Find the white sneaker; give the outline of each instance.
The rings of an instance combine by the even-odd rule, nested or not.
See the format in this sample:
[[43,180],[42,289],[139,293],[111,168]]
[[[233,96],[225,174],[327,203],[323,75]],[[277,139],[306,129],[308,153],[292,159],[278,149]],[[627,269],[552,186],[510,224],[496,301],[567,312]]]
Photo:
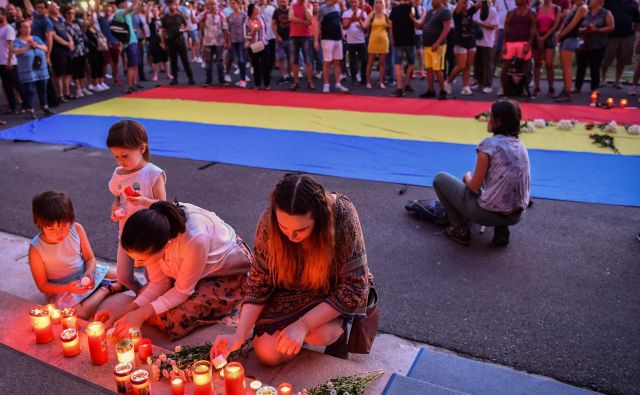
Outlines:
[[329,93],[330,91],[330,85],[328,84],[323,84],[323,87],[322,92],[325,93]]
[[247,74],[245,80],[246,82],[250,82],[251,81],[250,76],[251,75]]
[[504,96],[504,91],[502,87],[500,87],[498,91],[498,96]]
[[318,71],[318,72],[315,73],[314,76],[315,79],[321,79],[322,77],[322,73]]
[[335,85],[336,90],[337,90],[343,93],[349,92],[349,89],[343,86],[339,83]]
[[493,93],[493,88],[491,87],[486,87],[482,89],[482,92],[486,94],[490,94]]
[[95,92],[99,91],[98,87],[96,85],[90,84],[88,85],[88,89],[92,91],[97,91]]
[[340,81],[342,81],[346,79],[347,77],[346,75],[342,74],[340,76]]
[[236,66],[233,73],[235,74],[233,75],[239,75],[239,68]]
[[76,97],[79,98],[81,98],[85,96],[83,92],[81,91],[83,90],[78,89],[76,93]]
[[224,78],[225,82],[231,82],[232,80],[229,74],[226,74]]
[[102,82],[99,86],[102,90],[103,91],[109,90],[110,88],[106,83]]
[[444,84],[444,89],[445,91],[449,96],[452,92],[452,84],[447,81],[445,81]]
[[83,93],[88,96],[89,96],[93,95],[93,91],[92,93],[89,89],[85,87],[83,90]]
[[247,86],[247,85],[246,81],[241,80],[239,81],[235,84],[235,85],[241,88],[246,88]]
[[473,95],[473,93],[469,86],[467,86],[462,88],[461,93],[462,95],[469,96]]
[[107,79],[111,79],[113,78],[111,74],[107,73],[106,72],[105,76]]
[[632,96],[636,96],[637,94],[637,89],[635,85],[634,85],[629,88],[628,94]]

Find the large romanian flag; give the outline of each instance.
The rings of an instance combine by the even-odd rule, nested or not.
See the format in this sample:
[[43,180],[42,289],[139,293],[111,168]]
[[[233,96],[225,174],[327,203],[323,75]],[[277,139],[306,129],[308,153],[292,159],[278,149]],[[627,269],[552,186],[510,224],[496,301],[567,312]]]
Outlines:
[[[49,143],[82,145],[103,148],[110,125],[123,118],[139,120],[147,129],[153,154],[225,163],[430,187],[434,175],[441,170],[460,175],[474,168],[477,144],[487,136],[486,123],[476,121],[473,116],[489,109],[489,102],[447,101],[369,97],[351,95],[253,91],[228,88],[173,88],[162,87],[86,106],[0,132],[0,138],[30,140]],[[640,136],[629,135],[622,127],[613,136],[620,153],[592,144],[589,133],[603,133],[598,130],[587,131],[582,123],[571,131],[562,131],[553,126],[537,129],[532,133],[520,134],[530,154],[533,195],[537,197],[595,203],[640,206]],[[640,109],[617,109],[607,110],[579,105],[522,104],[523,119],[570,120],[601,123],[614,120],[619,124],[640,124]]]

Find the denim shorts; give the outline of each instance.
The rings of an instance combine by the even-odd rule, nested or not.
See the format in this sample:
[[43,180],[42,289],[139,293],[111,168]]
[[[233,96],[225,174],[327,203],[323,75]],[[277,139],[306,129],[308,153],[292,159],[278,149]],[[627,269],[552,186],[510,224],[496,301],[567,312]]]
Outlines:
[[576,37],[570,37],[572,38],[567,38],[562,40],[560,46],[560,50],[562,51],[566,51],[575,52],[579,46],[579,39]]
[[127,60],[127,67],[129,68],[138,67],[138,66],[140,62],[140,56],[138,44],[137,43],[135,44],[131,44],[126,47],[125,52]]
[[279,60],[283,60],[289,57],[290,47],[290,43],[289,39],[285,39],[287,40],[284,40],[280,43],[276,42],[276,59]]
[[194,43],[199,43],[198,30],[191,30],[189,31],[188,32],[188,37],[191,38],[193,44]]
[[415,46],[396,46],[394,53],[394,65],[402,65],[404,56],[406,54],[407,64],[412,65],[415,63],[416,50]]
[[290,37],[290,63],[300,65],[300,52],[301,50],[306,65],[310,65],[312,62],[311,50],[312,44],[312,37]]

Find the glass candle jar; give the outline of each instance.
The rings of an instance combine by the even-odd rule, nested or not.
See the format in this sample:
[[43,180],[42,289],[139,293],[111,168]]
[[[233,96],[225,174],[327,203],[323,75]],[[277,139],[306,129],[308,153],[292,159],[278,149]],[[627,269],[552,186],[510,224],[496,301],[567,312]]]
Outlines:
[[245,387],[245,372],[244,368],[242,364],[238,362],[231,362],[226,365],[224,369],[225,395],[244,395]]
[[194,391],[195,395],[211,395],[213,392],[212,381],[212,377],[211,362],[202,360],[194,362],[191,369],[194,386]]
[[140,340],[139,344],[138,345],[138,354],[140,361],[141,364],[146,364],[148,359],[148,358],[152,356],[152,344],[150,339],[145,338],[145,339]]
[[119,341],[116,345],[116,353],[118,362],[123,363],[129,363],[134,364],[135,354],[133,345],[130,339],[126,338]]
[[292,395],[293,393],[293,388],[291,384],[287,383],[281,383],[277,388],[279,395]]
[[89,349],[92,362],[95,365],[104,365],[108,360],[108,354],[106,334],[104,324],[99,321],[95,321],[88,324],[86,330]]
[[171,381],[171,387],[172,395],[183,395],[184,393],[184,383],[182,379],[180,378],[176,378]]
[[133,370],[133,365],[130,363],[118,363],[114,369],[114,374],[116,382],[117,389],[117,393],[124,394],[131,393],[132,389],[131,382],[131,377]]
[[66,308],[61,311],[61,317],[62,325],[63,329],[67,329],[72,328],[77,330],[78,332],[79,328],[76,309],[71,308]]
[[134,351],[138,352],[138,345],[140,341],[142,338],[142,334],[139,328],[130,328],[128,332],[129,339],[131,340],[134,347]]
[[61,324],[61,310],[57,308],[56,308],[52,310],[50,314],[52,324],[55,325]]
[[51,320],[48,312],[46,309],[37,308],[30,310],[29,314],[32,327],[35,334],[36,343],[41,344],[48,343],[52,341],[54,337],[52,329]]
[[62,331],[60,337],[64,357],[74,357],[80,353],[80,345],[79,338],[77,332],[75,328],[70,328]]
[[149,371],[142,369],[134,371],[131,375],[131,384],[134,395],[150,395],[151,393],[150,388]]
[[278,395],[278,393],[276,388],[271,386],[262,386],[256,391],[256,395]]

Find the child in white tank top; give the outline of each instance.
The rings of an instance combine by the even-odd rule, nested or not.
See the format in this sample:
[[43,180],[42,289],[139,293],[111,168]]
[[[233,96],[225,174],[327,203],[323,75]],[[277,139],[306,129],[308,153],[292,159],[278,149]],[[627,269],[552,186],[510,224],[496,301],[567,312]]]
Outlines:
[[[48,191],[35,196],[32,202],[34,222],[40,231],[31,241],[29,251],[29,264],[36,286],[45,295],[47,302],[54,304],[59,308],[72,307],[76,309],[80,318],[87,319],[93,315],[98,305],[112,292],[122,290],[122,285],[112,284],[108,281],[103,282],[109,273],[108,266],[97,265],[89,242],[83,227],[76,222],[70,198],[62,192]],[[110,278],[115,277],[115,271],[111,271]]]
[[117,259],[117,277],[119,282],[137,294],[143,285],[134,277],[134,262],[122,248],[120,244],[120,238],[124,225],[129,217],[138,210],[149,207],[152,203],[158,200],[166,200],[166,192],[165,188],[166,176],[163,170],[150,162],[150,152],[148,138],[145,128],[137,122],[130,120],[123,120],[115,124],[110,128],[106,143],[118,164],[109,183],[109,190],[114,196],[114,201],[111,208],[111,219],[119,224],[119,229]]

